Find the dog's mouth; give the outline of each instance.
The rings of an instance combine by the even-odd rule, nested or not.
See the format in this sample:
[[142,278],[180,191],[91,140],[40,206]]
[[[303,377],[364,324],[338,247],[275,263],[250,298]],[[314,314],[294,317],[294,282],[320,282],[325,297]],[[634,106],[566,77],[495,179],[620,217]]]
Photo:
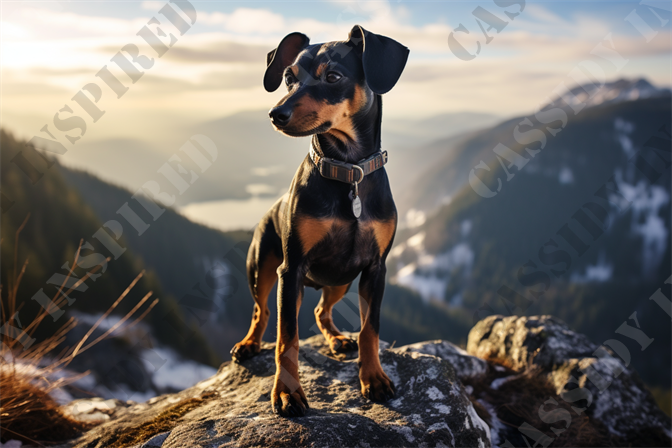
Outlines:
[[315,134],[323,133],[329,130],[331,126],[331,122],[327,121],[315,127],[305,130],[294,127],[290,125],[288,126],[280,126],[273,124],[274,128],[278,131],[286,135],[293,137],[298,137],[307,136]]

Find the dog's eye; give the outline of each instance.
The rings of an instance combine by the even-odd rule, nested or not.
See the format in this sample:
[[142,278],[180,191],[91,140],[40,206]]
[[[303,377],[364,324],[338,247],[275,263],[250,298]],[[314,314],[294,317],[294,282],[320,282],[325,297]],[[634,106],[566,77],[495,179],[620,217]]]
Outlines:
[[330,83],[334,83],[339,81],[342,77],[339,73],[335,72],[332,71],[332,72],[327,73],[326,77],[326,81]]
[[292,75],[288,74],[285,77],[285,82],[288,86],[294,83],[294,79]]

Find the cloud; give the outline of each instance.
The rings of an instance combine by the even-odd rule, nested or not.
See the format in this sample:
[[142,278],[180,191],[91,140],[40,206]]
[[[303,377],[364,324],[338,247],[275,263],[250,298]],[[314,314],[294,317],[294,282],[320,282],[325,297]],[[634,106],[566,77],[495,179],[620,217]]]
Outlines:
[[178,62],[197,63],[234,63],[238,62],[247,63],[263,63],[270,48],[268,46],[254,45],[248,45],[235,42],[225,41],[219,41],[208,44],[203,47],[196,48],[189,46],[176,46],[166,53],[165,59]]
[[141,7],[143,10],[156,11],[160,10],[166,3],[167,2],[155,1],[144,1],[141,3]]
[[230,14],[226,14],[218,12],[199,14],[199,20],[209,25],[220,25],[224,29],[228,31],[240,34],[269,34],[278,33],[285,29],[286,25],[284,17],[268,10],[262,9],[238,8]]

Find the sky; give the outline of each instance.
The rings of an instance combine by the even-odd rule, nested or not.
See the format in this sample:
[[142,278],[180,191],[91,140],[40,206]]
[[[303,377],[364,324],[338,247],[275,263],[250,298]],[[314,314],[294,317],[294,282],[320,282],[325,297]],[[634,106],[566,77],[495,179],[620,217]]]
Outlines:
[[[96,1],[49,2],[1,1],[1,86],[0,125],[24,138],[34,135],[64,107],[76,108],[71,98],[86,84],[101,80],[94,75],[105,65],[130,89],[119,99],[105,85],[97,106],[106,113],[94,125],[88,116],[87,141],[115,138],[151,138],[158,144],[169,140],[179,127],[209,121],[241,111],[267,109],[283,96],[280,90],[270,94],[261,87],[266,55],[289,32],[301,31],[315,42],[345,39],[354,24],[397,40],[411,49],[409,62],[396,87],[385,96],[385,114],[400,118],[429,116],[446,112],[475,111],[507,116],[529,113],[547,101],[561,82],[573,84],[568,75],[581,61],[593,58],[590,51],[607,38],[628,62],[619,70],[603,65],[608,79],[644,76],[658,86],[670,86],[672,37],[668,13],[633,2],[573,1],[554,2],[508,1],[366,1],[362,2],[266,1],[191,1],[197,13],[195,22],[183,35],[158,12],[168,2]],[[134,83],[109,60],[128,43],[137,44],[140,54],[154,57],[153,65]],[[154,16],[177,40],[161,58],[136,34]],[[474,14],[477,9],[498,17],[503,27],[487,31],[492,39],[487,44]],[[451,32],[472,55],[479,40],[481,50],[471,61],[458,58],[448,45]],[[633,11],[656,32],[649,41],[626,19]]]

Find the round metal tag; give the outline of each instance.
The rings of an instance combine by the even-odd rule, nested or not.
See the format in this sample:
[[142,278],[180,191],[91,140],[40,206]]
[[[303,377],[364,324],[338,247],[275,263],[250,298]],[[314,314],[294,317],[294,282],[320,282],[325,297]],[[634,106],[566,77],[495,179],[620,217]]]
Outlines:
[[352,209],[353,213],[356,218],[359,218],[361,214],[362,208],[361,200],[359,196],[355,197],[352,201]]

